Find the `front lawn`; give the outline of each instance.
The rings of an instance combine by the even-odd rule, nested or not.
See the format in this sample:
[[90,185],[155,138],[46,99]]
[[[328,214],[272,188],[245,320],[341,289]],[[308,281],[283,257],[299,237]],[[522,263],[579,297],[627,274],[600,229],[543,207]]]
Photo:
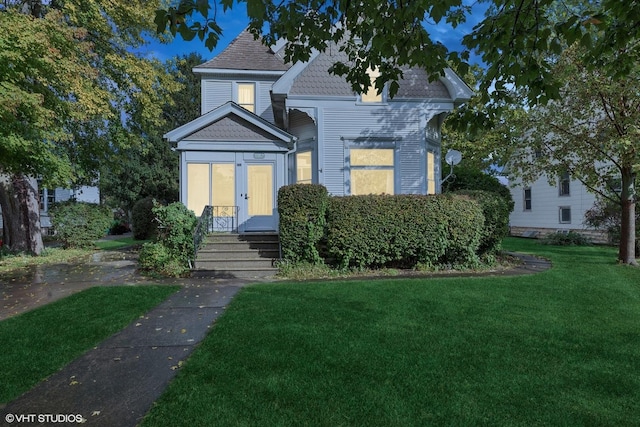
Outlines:
[[565,425],[640,425],[640,270],[615,264],[615,252],[612,248],[543,246],[534,241],[507,239],[505,249],[536,253],[552,260],[554,268],[532,276],[463,278],[403,279],[260,284],[242,289],[145,420],[142,426],[241,425],[397,426],[420,425],[500,426]]
[[157,305],[178,289],[177,286],[124,286],[120,287],[94,287],[48,305],[0,322],[0,341],[2,348],[0,355],[0,403],[5,403],[17,397],[97,344],[120,330],[138,317]]

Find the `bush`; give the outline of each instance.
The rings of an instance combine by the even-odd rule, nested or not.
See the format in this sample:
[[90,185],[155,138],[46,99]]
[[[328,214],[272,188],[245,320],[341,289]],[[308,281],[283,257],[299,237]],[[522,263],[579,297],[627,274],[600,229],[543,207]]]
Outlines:
[[590,240],[583,235],[577,232],[570,231],[567,233],[557,232],[546,235],[541,241],[544,244],[562,246],[586,246],[591,245]]
[[137,240],[144,240],[154,238],[157,232],[157,223],[155,223],[155,217],[152,211],[154,204],[154,200],[151,196],[146,198],[142,199],[135,203],[132,209],[132,219],[133,237]]
[[478,251],[479,255],[483,255],[492,254],[499,250],[501,242],[509,233],[509,215],[511,210],[503,197],[493,192],[478,190],[461,190],[454,193],[456,194],[469,196],[480,204],[484,217],[484,225],[481,242]]
[[182,203],[176,202],[167,206],[155,205],[152,209],[154,220],[157,225],[157,232],[156,241],[144,244],[140,252],[138,261],[141,269],[158,275],[174,277],[182,276],[190,270],[189,261],[194,258],[194,251],[193,234],[197,220],[194,213],[186,208]]
[[398,267],[432,266],[438,264],[463,265],[473,265],[478,263],[476,252],[480,242],[484,219],[479,205],[467,197],[438,195],[434,196],[402,195],[391,196],[377,195],[338,197],[330,199],[327,228],[327,245],[329,254],[341,268],[353,267],[360,268],[391,266]]
[[175,202],[167,206],[156,205],[152,211],[155,216],[158,227],[157,241],[166,247],[172,257],[188,267],[188,262],[194,258],[194,248],[193,233],[197,223],[197,219],[194,213],[186,208],[185,205],[179,202]]
[[325,234],[326,220],[326,213],[329,201],[328,192],[324,186],[313,184],[297,184],[281,187],[278,192],[279,234],[283,259],[293,263],[302,262],[313,264],[319,264],[323,262],[319,252],[318,245]]
[[456,192],[460,190],[480,190],[499,194],[504,199],[509,213],[513,211],[514,207],[514,202],[509,188],[501,183],[497,178],[479,170],[465,167],[461,165],[454,166],[455,180],[446,183],[443,189],[444,192]]
[[89,203],[72,201],[56,203],[56,204],[50,208],[49,212],[53,226],[57,236],[64,248],[89,248],[94,246],[94,242],[106,235],[113,219],[112,211],[107,207]]

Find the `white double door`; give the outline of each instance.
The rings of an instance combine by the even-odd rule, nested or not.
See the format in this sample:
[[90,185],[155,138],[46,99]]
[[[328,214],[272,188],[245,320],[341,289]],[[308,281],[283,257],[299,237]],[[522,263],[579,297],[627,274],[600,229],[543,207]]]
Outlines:
[[[238,229],[240,233],[266,231],[276,231],[278,227],[277,200],[277,190],[283,183],[282,175],[284,163],[284,156],[276,153],[225,153],[229,161],[233,155],[234,172],[233,176],[217,177],[215,172],[217,163],[212,163],[212,202],[215,207],[216,200],[225,200],[234,201],[238,209]],[[230,163],[226,161],[219,169],[228,171]],[[216,180],[223,184],[219,186]]]

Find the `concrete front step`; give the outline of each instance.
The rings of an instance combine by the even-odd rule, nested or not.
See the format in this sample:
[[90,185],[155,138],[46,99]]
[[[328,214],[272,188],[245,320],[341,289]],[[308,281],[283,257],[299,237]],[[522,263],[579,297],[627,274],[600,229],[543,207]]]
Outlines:
[[264,233],[246,235],[242,235],[226,233],[216,233],[206,237],[204,247],[198,251],[192,276],[240,278],[251,278],[272,277],[279,271],[273,264],[280,258],[278,234]]
[[274,268],[275,259],[262,258],[252,259],[218,259],[214,260],[208,259],[200,259],[199,256],[195,263],[195,267],[199,269],[201,268],[206,269],[238,269],[257,268],[261,269],[266,268]]
[[274,259],[278,259],[280,256],[278,249],[262,249],[254,250],[232,249],[221,249],[212,248],[208,249],[205,249],[198,251],[198,260],[240,259],[255,260]]
[[272,278],[277,274],[278,270],[277,268],[263,269],[257,268],[228,270],[224,269],[198,269],[200,268],[192,270],[191,275],[192,277],[203,278],[230,278],[251,279]]

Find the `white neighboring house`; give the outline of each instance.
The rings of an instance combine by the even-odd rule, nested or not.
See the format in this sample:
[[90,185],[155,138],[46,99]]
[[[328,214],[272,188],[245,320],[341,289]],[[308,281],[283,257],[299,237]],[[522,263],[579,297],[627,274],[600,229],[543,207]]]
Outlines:
[[[43,188],[38,181],[39,187],[40,217],[40,221],[43,234],[52,234],[53,232],[51,221],[48,212],[51,205],[56,202],[66,201],[72,199],[81,202],[93,203],[98,204],[100,201],[99,188],[96,186],[81,186],[75,189],[56,188],[52,189]],[[3,226],[2,214],[0,209],[0,233]]]
[[521,180],[510,178],[510,189],[515,204],[514,209],[510,216],[510,232],[512,236],[531,237],[543,237],[549,233],[575,231],[587,236],[593,241],[603,243],[607,241],[606,232],[587,227],[584,223],[585,213],[594,206],[596,199],[595,194],[591,192],[579,181],[571,179],[568,174],[557,178],[554,185],[549,184],[547,177],[543,176],[529,185],[523,185]]

